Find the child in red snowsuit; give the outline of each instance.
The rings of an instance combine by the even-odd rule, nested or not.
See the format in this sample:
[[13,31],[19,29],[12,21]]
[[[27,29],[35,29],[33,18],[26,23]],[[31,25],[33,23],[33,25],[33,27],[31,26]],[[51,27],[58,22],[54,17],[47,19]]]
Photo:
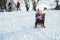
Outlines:
[[38,24],[44,27],[44,24],[45,14],[41,14],[43,13],[41,12],[37,14],[39,15],[35,18],[38,18],[36,20],[35,27],[37,27],[37,23]]
[[16,6],[17,7],[17,11],[20,10],[20,2],[18,0]]

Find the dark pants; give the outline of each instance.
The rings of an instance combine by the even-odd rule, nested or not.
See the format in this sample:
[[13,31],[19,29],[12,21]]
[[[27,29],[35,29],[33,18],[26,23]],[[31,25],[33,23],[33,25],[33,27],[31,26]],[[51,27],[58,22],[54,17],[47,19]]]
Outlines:
[[36,11],[36,6],[33,6],[33,10]]
[[17,11],[20,10],[21,10],[20,7],[17,7]]
[[8,12],[12,11],[12,7],[10,6],[8,10]]
[[27,5],[26,8],[27,12],[29,9],[29,7]]

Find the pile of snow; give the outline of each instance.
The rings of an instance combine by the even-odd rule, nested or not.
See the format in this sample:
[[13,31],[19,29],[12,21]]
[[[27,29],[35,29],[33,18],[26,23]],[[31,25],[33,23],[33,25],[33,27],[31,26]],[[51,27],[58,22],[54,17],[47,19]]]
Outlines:
[[36,10],[37,9],[44,10],[44,8],[51,9],[51,8],[55,8],[56,4],[53,2],[41,1],[40,0],[37,4]]

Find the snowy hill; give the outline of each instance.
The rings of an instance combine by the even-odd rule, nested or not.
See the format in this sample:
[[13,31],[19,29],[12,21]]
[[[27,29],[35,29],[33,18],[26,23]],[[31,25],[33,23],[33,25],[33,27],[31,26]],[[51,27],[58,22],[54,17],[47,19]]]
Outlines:
[[35,18],[35,12],[33,11],[25,12],[27,11],[22,12],[24,11],[20,11],[16,12],[18,11],[14,12],[15,11],[11,12],[6,12],[2,13],[1,11],[0,16],[0,40],[60,40],[60,18],[59,20],[60,16],[60,11],[52,10],[53,11],[49,10],[47,11],[46,9],[45,13],[46,12],[45,20],[45,24],[46,28],[34,28]]

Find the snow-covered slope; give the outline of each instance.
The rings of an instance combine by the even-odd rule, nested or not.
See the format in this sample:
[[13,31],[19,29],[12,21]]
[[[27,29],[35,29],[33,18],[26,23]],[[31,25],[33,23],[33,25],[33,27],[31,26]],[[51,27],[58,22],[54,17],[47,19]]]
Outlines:
[[[2,32],[13,32],[18,30],[22,28],[20,26],[24,27],[25,25],[28,29],[29,28],[28,25],[33,25],[34,21],[34,13],[32,12],[28,12],[30,13],[26,12],[21,11],[23,12],[18,11],[20,12],[15,11],[17,12],[12,12],[8,13],[10,12],[1,13],[0,16],[0,27]],[[30,21],[32,22],[29,22]],[[16,29],[15,30],[15,28],[16,28]],[[17,30],[17,28],[18,28],[18,29]],[[10,29],[11,29],[11,30],[10,31]]]
[[18,11],[14,12],[10,12],[0,13],[0,40],[60,40],[60,18],[59,20],[60,16],[60,11],[52,10],[53,11],[49,10],[47,11],[46,9],[45,13],[46,12],[45,20],[45,24],[46,28],[34,28],[35,18],[35,12],[33,11],[28,12],[24,11],[25,12],[22,11],[20,11],[16,12]]
[[[46,12],[45,20],[45,24],[46,28],[40,28],[42,27],[38,28],[34,28],[35,18],[35,12],[33,11],[26,12],[25,9],[25,8],[23,5],[21,8],[21,11],[15,11],[15,10],[11,12],[3,12],[5,13],[0,12],[0,40],[60,40],[60,18],[59,20],[60,16],[60,9],[59,11],[55,10],[48,10],[44,11]],[[21,3],[24,5],[24,2]],[[14,1],[16,2],[17,0]]]

